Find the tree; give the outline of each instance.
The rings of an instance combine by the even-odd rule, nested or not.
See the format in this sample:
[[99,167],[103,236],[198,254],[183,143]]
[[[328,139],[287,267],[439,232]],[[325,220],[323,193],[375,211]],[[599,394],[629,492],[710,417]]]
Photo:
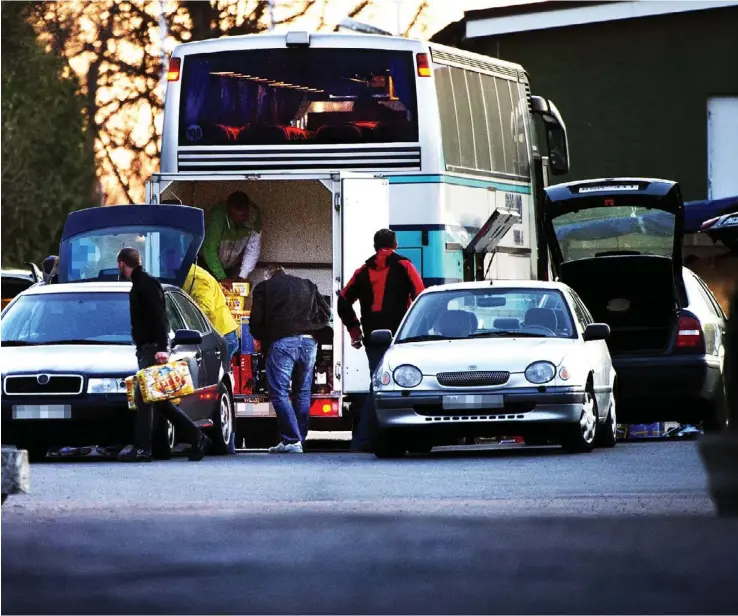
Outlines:
[[87,135],[84,111],[86,102],[79,92],[79,84],[74,76],[65,75],[65,62],[50,51],[43,50],[28,19],[28,3],[4,2],[1,6],[2,29],[1,66],[2,96],[1,100],[2,206],[2,266],[17,266],[28,260],[38,262],[48,255],[57,253],[61,231],[69,211],[93,205],[95,185],[95,166]]

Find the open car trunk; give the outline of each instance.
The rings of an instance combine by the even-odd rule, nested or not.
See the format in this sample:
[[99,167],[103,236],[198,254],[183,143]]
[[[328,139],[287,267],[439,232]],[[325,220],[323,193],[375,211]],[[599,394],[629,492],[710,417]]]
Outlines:
[[658,353],[668,349],[679,311],[686,301],[682,271],[681,247],[683,235],[683,205],[677,183],[660,180],[614,179],[564,184],[546,188],[545,227],[554,271],[561,281],[573,288],[580,296],[596,321],[610,324],[611,333],[608,343],[611,354]]

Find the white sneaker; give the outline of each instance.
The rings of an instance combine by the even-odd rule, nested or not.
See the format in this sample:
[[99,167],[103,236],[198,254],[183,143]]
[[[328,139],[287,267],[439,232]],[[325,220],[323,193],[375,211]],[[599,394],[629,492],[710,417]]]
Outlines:
[[276,446],[269,448],[268,453],[277,453],[302,454],[303,452],[302,444],[300,442],[292,443],[287,443],[281,442]]

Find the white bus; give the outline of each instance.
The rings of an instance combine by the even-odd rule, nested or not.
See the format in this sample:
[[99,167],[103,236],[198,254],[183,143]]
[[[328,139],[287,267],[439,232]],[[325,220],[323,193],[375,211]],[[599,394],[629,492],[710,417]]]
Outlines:
[[[427,285],[488,278],[548,278],[548,254],[539,231],[539,214],[548,175],[568,172],[568,143],[564,124],[552,102],[532,95],[526,71],[519,65],[418,40],[365,34],[291,32],[230,37],[182,44],[175,49],[170,60],[162,142],[161,171],[153,177],[146,195],[150,204],[172,199],[207,210],[235,190],[244,190],[262,210],[262,253],[253,281],[259,282],[261,268],[278,261],[295,274],[310,277],[332,298],[371,253],[373,232],[387,224],[398,233],[399,251],[413,261]],[[365,356],[349,346],[347,337],[336,326],[330,390],[342,394],[366,392],[370,381]],[[543,128],[542,144],[537,136],[536,122]]]

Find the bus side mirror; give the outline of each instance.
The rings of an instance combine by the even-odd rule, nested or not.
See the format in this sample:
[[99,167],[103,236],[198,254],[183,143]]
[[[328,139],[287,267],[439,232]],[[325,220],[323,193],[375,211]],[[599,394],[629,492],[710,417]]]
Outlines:
[[570,169],[568,138],[565,124],[558,110],[552,101],[536,96],[532,96],[532,110],[543,120],[546,138],[550,169],[553,175],[560,175],[568,173]]

